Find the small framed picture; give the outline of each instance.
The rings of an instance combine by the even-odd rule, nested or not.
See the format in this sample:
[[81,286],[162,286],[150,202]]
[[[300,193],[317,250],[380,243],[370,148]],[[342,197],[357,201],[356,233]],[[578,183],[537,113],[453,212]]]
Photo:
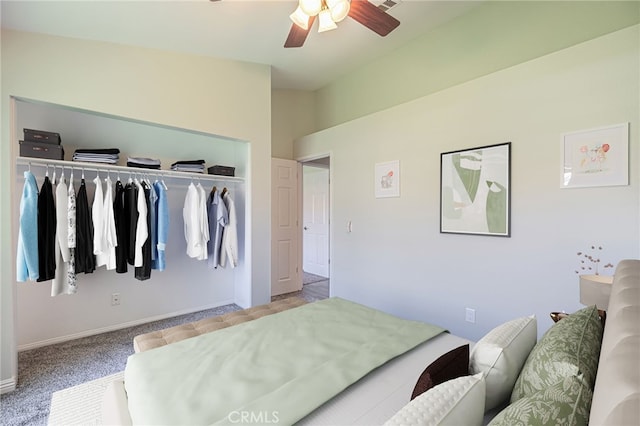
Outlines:
[[375,163],[375,198],[400,197],[400,173],[399,160],[380,163]]
[[440,233],[448,233],[510,237],[510,212],[511,142],[441,153],[440,224]]
[[564,133],[561,142],[561,188],[568,188],[629,185],[628,170],[628,157],[629,123],[623,123],[604,127]]

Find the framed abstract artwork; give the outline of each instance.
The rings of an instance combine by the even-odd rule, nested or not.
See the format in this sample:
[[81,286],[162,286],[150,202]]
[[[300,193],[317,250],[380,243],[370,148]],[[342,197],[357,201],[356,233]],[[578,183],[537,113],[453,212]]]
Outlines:
[[628,159],[629,123],[623,123],[614,125],[592,129],[566,133],[562,135],[561,148],[561,188],[629,185],[628,170]]
[[449,152],[441,153],[440,200],[440,233],[447,233],[510,237],[510,186],[511,142]]
[[399,160],[384,162],[375,164],[375,198],[400,197],[400,171]]

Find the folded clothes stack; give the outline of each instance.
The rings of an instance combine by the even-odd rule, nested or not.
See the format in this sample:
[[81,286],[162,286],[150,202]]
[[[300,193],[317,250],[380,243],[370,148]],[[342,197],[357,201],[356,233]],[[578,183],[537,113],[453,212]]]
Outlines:
[[176,171],[188,172],[197,173],[205,173],[205,160],[186,160],[174,162],[171,166],[171,170]]
[[161,162],[159,159],[155,159],[140,157],[128,157],[127,164],[128,167],[144,168],[149,169],[161,169]]
[[79,149],[75,150],[72,160],[74,161],[91,162],[98,163],[117,164],[119,159],[119,155],[120,151],[116,148],[109,148],[105,149]]

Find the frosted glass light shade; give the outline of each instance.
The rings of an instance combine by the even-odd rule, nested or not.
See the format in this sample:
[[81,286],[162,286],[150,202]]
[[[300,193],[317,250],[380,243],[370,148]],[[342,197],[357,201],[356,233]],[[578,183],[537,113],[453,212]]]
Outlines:
[[299,0],[299,8],[301,8],[303,12],[309,16],[315,16],[321,11],[322,7],[322,0]]
[[598,309],[607,311],[608,303],[611,292],[613,277],[609,276],[595,275],[580,275],[580,303],[587,306],[596,305]]
[[294,12],[290,15],[290,19],[297,25],[306,31],[308,28],[309,16],[298,6]]
[[338,28],[337,26],[333,20],[332,20],[330,11],[325,8],[318,14],[319,22],[318,32],[323,32]]
[[341,21],[348,16],[350,8],[350,0],[326,0],[327,7],[329,8],[333,21],[337,23]]

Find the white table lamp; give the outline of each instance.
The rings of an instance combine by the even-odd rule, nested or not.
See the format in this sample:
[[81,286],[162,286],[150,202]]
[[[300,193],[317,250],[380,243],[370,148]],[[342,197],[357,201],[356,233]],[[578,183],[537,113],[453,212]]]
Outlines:
[[607,311],[608,303],[611,292],[611,288],[613,280],[613,276],[591,275],[580,275],[580,303],[587,306],[596,305],[599,310]]

